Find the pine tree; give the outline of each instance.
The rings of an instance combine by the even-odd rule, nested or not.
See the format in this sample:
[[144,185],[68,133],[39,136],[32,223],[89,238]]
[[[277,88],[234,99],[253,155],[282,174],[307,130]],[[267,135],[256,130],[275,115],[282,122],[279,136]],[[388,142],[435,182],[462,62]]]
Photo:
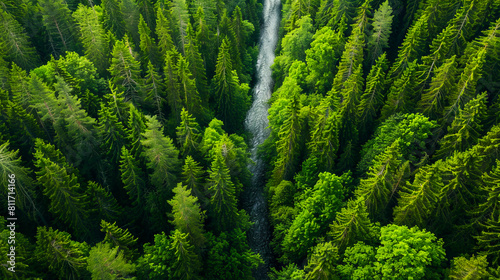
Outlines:
[[142,86],[142,81],[140,77],[140,65],[136,58],[131,46],[130,46],[127,35],[123,40],[117,41],[113,47],[111,63],[109,70],[112,76],[112,83],[116,86],[118,91],[124,92],[124,96],[127,101],[130,100],[135,104],[140,104],[143,100]]
[[71,16],[71,12],[68,7],[65,1],[59,0],[51,1],[53,0],[39,0],[40,11],[42,15],[42,22],[47,32],[51,49],[51,53],[57,58],[66,51],[74,50],[76,46],[76,38],[75,22]]
[[145,185],[142,172],[138,165],[138,163],[126,147],[122,147],[121,154],[120,169],[121,179],[125,189],[132,204],[137,211],[141,211],[143,203],[143,196]]
[[367,210],[363,200],[350,200],[344,208],[337,214],[334,222],[330,226],[330,230],[328,234],[333,238],[332,243],[342,252],[348,247],[354,245],[355,242],[360,240],[369,241],[374,238],[373,225],[369,219]]
[[331,242],[319,243],[315,248],[309,260],[307,265],[304,269],[307,273],[305,280],[323,280],[334,279],[336,275],[336,267],[335,265],[339,257],[338,254],[338,250]]
[[155,68],[159,69],[161,65],[161,61],[159,51],[155,39],[151,36],[151,32],[150,28],[146,22],[141,13],[139,21],[138,30],[140,37],[140,42],[141,56],[141,60],[144,67],[148,63],[152,63],[155,67]]
[[210,177],[209,182],[210,186],[209,191],[211,195],[210,204],[210,209],[209,213],[213,220],[214,227],[218,232],[231,229],[239,225],[240,217],[237,208],[237,200],[235,194],[235,188],[230,176],[229,171],[222,156],[218,154],[212,162],[211,170],[209,172]]
[[[210,22],[211,20],[210,16],[206,19],[205,13],[206,9],[200,6],[196,12],[195,16],[195,24],[194,26],[196,34],[196,41],[198,46],[205,65],[207,77],[213,76],[212,75],[215,71],[217,57],[215,51],[213,51],[215,48],[213,37],[214,37],[213,33],[210,30],[211,23]],[[211,11],[208,10],[209,15]],[[209,2],[208,0],[203,2]]]
[[360,99],[360,103],[358,107],[358,117],[360,125],[360,134],[361,142],[363,142],[371,132],[374,122],[378,115],[384,101],[386,85],[385,79],[388,67],[388,61],[385,53],[378,57],[375,65],[373,65],[366,79],[366,87]]
[[180,147],[180,151],[182,155],[193,155],[197,153],[201,134],[200,132],[200,128],[194,117],[192,117],[186,109],[182,108],[181,115],[181,121],[180,125],[176,129],[177,141]]
[[71,169],[69,169],[65,163],[55,162],[48,157],[47,153],[54,155],[64,161],[64,157],[53,145],[45,144],[42,140],[38,139],[36,145],[34,156],[34,165],[38,170],[36,173],[38,182],[43,188],[43,194],[50,199],[49,211],[53,214],[60,220],[70,225],[74,230],[79,230],[82,235],[86,229],[84,228],[87,215],[85,200],[85,196],[82,192],[75,173],[70,173]]
[[273,176],[274,183],[277,185],[281,180],[288,180],[293,176],[297,162],[296,162],[300,147],[300,139],[302,127],[302,120],[300,114],[300,102],[295,95],[287,107],[288,116],[280,130],[276,144],[277,158],[274,165]]
[[204,211],[201,211],[197,198],[191,194],[191,189],[181,184],[183,183],[178,183],[177,186],[173,189],[174,195],[173,199],[167,202],[172,206],[173,219],[171,222],[175,227],[176,229],[185,234],[187,234],[191,244],[199,248],[205,241],[203,226],[204,216]]
[[153,102],[154,111],[160,120],[162,120],[166,117],[163,116],[163,105],[165,102],[163,90],[164,88],[163,82],[160,75],[157,72],[151,61],[148,61],[147,66],[146,74],[144,84],[144,89],[146,96],[144,101]]
[[112,224],[101,219],[100,227],[101,225],[101,230],[105,235],[103,242],[105,244],[109,244],[114,247],[118,247],[118,252],[121,253],[123,252],[123,256],[128,260],[135,260],[137,253],[137,249],[135,248],[137,243],[137,239],[126,229],[125,230],[117,226],[116,227],[116,222],[112,223]]
[[452,124],[448,127],[448,133],[440,140],[440,148],[435,153],[435,158],[444,158],[451,155],[452,153],[457,151],[460,152],[464,151],[477,143],[478,139],[482,133],[482,123],[485,119],[486,115],[486,106],[487,98],[486,93],[483,93],[466,103],[463,108],[459,109],[457,117],[453,120]]
[[201,167],[198,162],[194,161],[192,157],[188,155],[185,160],[185,163],[183,167],[182,174],[182,181],[191,191],[193,195],[197,197],[201,200],[202,199],[203,183],[203,178],[205,173]]
[[390,7],[389,2],[390,1],[386,1],[381,4],[374,14],[371,24],[373,27],[367,43],[369,51],[369,60],[371,64],[374,64],[375,62],[383,52],[383,49],[389,47],[389,37],[392,32],[391,27],[393,18],[391,5]]
[[6,55],[5,57],[7,61],[12,61],[24,69],[29,69],[38,64],[39,58],[35,50],[30,43],[29,38],[20,24],[6,11],[0,10],[0,25],[2,28],[3,32],[0,32],[0,42],[2,52]]
[[141,135],[145,138],[141,142],[144,149],[143,154],[147,161],[147,167],[153,171],[150,177],[152,184],[159,189],[166,187],[170,189],[174,187],[175,178],[179,168],[179,163],[178,156],[179,152],[175,147],[171,139],[163,134],[163,128],[155,116],[152,117],[146,116],[147,122],[147,126],[146,131]]
[[372,166],[367,174],[367,178],[361,180],[360,185],[356,191],[356,196],[364,200],[369,213],[374,216],[377,213],[382,213],[382,217],[384,211],[394,193],[396,193],[400,183],[397,179],[397,172],[402,164],[401,159],[401,140],[398,139],[391,144],[383,153],[375,157]]
[[101,5],[103,9],[103,21],[106,29],[112,31],[119,40],[126,34],[124,16],[120,8],[121,1],[117,0],[103,0]]
[[85,55],[95,66],[98,70],[101,76],[106,76],[109,65],[109,46],[106,40],[106,34],[104,28],[99,20],[100,13],[90,7],[80,5],[77,10],[73,14],[73,16],[76,20],[80,33],[80,40],[83,45]]
[[126,144],[127,140],[124,126],[118,119],[112,110],[103,104],[101,104],[101,109],[99,112],[99,135],[101,139],[101,145],[103,150],[110,159],[112,163],[117,163],[119,158],[122,147]]
[[37,227],[35,256],[37,261],[51,273],[56,277],[60,279],[79,279],[85,268],[86,260],[85,253],[88,249],[86,243],[81,243],[71,240],[71,236],[69,233],[44,227]]
[[170,249],[175,252],[174,255],[175,256],[174,261],[171,265],[171,279],[184,279],[189,280],[194,279],[198,279],[201,271],[201,261],[199,257],[195,252],[195,248],[193,246],[189,241],[187,233],[182,233],[178,230],[175,230],[170,238],[172,243]]
[[123,256],[123,252],[119,252],[119,247],[113,247],[108,244],[97,243],[90,251],[87,260],[87,268],[92,276],[92,280],[107,279],[129,279],[134,273],[136,269],[134,264],[129,263]]
[[441,116],[441,113],[447,102],[446,97],[454,90],[456,82],[456,69],[457,65],[455,60],[455,56],[453,56],[446,60],[440,67],[434,68],[433,72],[434,74],[429,88],[425,90],[419,102],[419,108],[425,115],[435,119]]

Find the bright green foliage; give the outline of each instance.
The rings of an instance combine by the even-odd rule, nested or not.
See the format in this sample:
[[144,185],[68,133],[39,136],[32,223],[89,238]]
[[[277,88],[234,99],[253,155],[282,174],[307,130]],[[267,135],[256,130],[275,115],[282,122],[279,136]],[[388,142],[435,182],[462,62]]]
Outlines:
[[172,40],[171,33],[169,25],[169,21],[167,19],[164,14],[164,11],[161,9],[157,9],[156,32],[157,37],[158,35],[158,44],[159,50],[163,57],[165,56],[167,52],[172,51],[175,47]]
[[213,218],[214,227],[219,231],[228,230],[238,225],[241,218],[239,215],[237,208],[236,190],[230,176],[229,171],[222,155],[217,154],[212,162],[211,170],[209,172],[210,177],[209,182],[210,186],[209,191],[211,195],[210,204],[211,210],[209,213]]
[[[44,143],[41,139],[37,139],[34,157],[34,164],[38,171],[36,173],[37,177],[37,181],[43,188],[43,194],[50,199],[49,211],[53,214],[60,220],[70,225],[75,229],[82,229],[88,214],[85,205],[85,197],[82,193],[77,177],[65,161],[65,159],[61,152],[56,149],[53,145]],[[61,160],[54,161],[51,157],[55,157]]]
[[260,256],[251,251],[246,242],[247,238],[245,232],[238,228],[236,228],[229,232],[223,232],[217,236],[212,233],[207,233],[207,260],[204,269],[205,278],[210,279],[249,280],[253,280],[252,273],[252,269],[254,269],[263,262]]
[[399,170],[403,163],[401,159],[401,140],[398,139],[382,153],[376,156],[373,161],[373,164],[367,174],[367,178],[361,180],[360,185],[356,191],[357,197],[364,200],[368,211],[373,215],[384,212],[391,198],[397,191],[404,178],[400,178],[398,170]]
[[216,72],[213,81],[215,88],[216,117],[220,118],[227,126],[229,131],[235,131],[238,124],[243,122],[249,103],[248,93],[249,88],[247,84],[239,84],[239,81],[233,67],[230,55],[230,47],[227,39],[223,39],[219,50],[219,54],[217,60]]
[[347,203],[347,207],[345,207],[337,214],[334,222],[330,226],[330,230],[328,234],[332,237],[333,244],[342,251],[347,247],[354,245],[354,242],[360,240],[369,241],[374,238],[374,227],[369,218],[365,203],[360,199],[358,200],[351,200]]
[[[359,100],[362,94],[363,81],[362,74],[362,68],[361,64],[358,64],[352,73],[343,84],[343,88],[340,93],[341,104],[338,112],[339,124],[339,144],[341,152],[346,153],[348,143],[356,143],[358,139],[357,117],[358,115],[357,105],[359,104]],[[351,165],[343,163],[347,166]]]
[[173,190],[174,194],[174,198],[168,202],[172,207],[173,220],[171,222],[181,233],[188,234],[188,238],[191,244],[199,248],[203,244],[205,240],[203,227],[204,215],[204,211],[201,211],[197,198],[191,195],[191,189],[188,188],[179,183]]
[[488,267],[488,262],[485,255],[481,256],[473,256],[468,259],[464,257],[458,257],[453,259],[452,271],[450,271],[449,278],[451,279],[470,280],[474,279],[481,280],[491,279],[487,269]]
[[135,54],[126,35],[123,40],[116,41],[112,53],[111,65],[109,71],[112,76],[111,80],[117,88],[117,90],[124,93],[125,100],[131,100],[136,105],[143,101],[144,97],[142,91],[142,81],[140,77],[140,64],[136,59]]
[[4,32],[0,32],[0,53],[5,54],[6,61],[12,61],[24,69],[29,69],[37,64],[39,59],[34,48],[32,46],[23,28],[16,20],[13,16],[5,11],[0,10],[0,25],[3,31]]
[[436,127],[435,122],[431,121],[427,118],[419,114],[408,114],[404,115],[395,115],[391,117],[379,126],[373,136],[363,147],[362,153],[362,158],[358,164],[358,170],[363,173],[367,171],[373,165],[373,161],[376,156],[384,152],[388,146],[392,145],[396,139],[400,138],[402,140],[400,144],[402,144],[400,147],[402,150],[401,156],[406,160],[410,160],[412,162],[416,162],[416,157],[425,147],[425,141],[431,134],[431,130]]
[[153,117],[146,116],[147,122],[147,130],[141,135],[145,138],[140,142],[143,146],[144,150],[143,154],[147,161],[147,167],[153,171],[150,177],[152,183],[156,188],[161,189],[165,187],[172,188],[174,187],[174,182],[179,168],[179,164],[178,156],[179,152],[175,147],[172,140],[168,136],[164,136],[163,132],[163,128],[155,116]]
[[174,251],[174,260],[172,264],[171,263],[170,279],[187,279],[185,280],[198,279],[199,277],[199,273],[201,269],[201,261],[199,256],[195,252],[194,245],[190,244],[189,237],[189,233],[183,233],[178,229],[173,232],[170,238],[171,240],[171,250]]
[[103,243],[109,244],[113,247],[119,247],[118,253],[123,253],[124,258],[130,260],[134,260],[136,256],[137,252],[136,246],[137,240],[127,229],[123,229],[117,226],[116,225],[116,221],[112,224],[105,221],[101,219],[101,230],[105,235]]
[[103,0],[101,4],[103,11],[103,16],[102,14],[104,25],[107,30],[111,30],[118,39],[120,39],[124,36],[126,32],[125,27],[125,21],[124,16],[121,10],[120,5],[121,1],[117,0]]
[[389,37],[392,32],[391,28],[393,17],[392,13],[393,11],[388,1],[384,1],[375,12],[371,24],[373,27],[372,31],[367,43],[369,50],[369,58],[372,65],[383,52],[383,49],[389,47]]
[[176,131],[177,137],[177,141],[180,147],[180,151],[182,155],[193,155],[197,152],[201,134],[200,132],[200,128],[195,118],[190,115],[188,111],[184,108],[182,108],[181,115],[181,121],[180,125],[176,128],[177,132]]
[[[11,231],[7,226],[8,224],[6,219],[2,216],[0,219],[1,228],[0,235],[0,249],[1,257],[0,261],[5,265],[0,268],[0,274],[5,279],[12,279],[13,274],[22,278],[26,278],[34,274],[32,267],[35,264],[36,260],[33,256],[35,247],[26,236],[19,232],[16,232],[15,239],[15,245],[11,240],[14,238],[9,238]],[[16,247],[15,252],[15,263],[14,272],[9,269],[12,263],[8,254],[11,255],[11,246]]]
[[178,48],[183,54],[185,53],[184,48],[186,44],[187,26],[190,21],[188,9],[188,2],[184,0],[174,0],[171,5],[171,9],[170,11],[172,18],[170,19],[175,27],[172,30],[173,36],[173,41],[178,43]]
[[294,263],[290,264],[285,267],[283,267],[281,271],[277,271],[276,268],[271,268],[271,272],[269,274],[270,279],[273,280],[301,280],[305,279],[305,275],[303,270],[299,269]]
[[86,261],[85,253],[88,252],[88,245],[85,243],[81,243],[71,240],[71,236],[69,233],[44,227],[38,227],[36,237],[36,245],[35,256],[40,265],[47,269],[52,276],[61,279],[80,279],[80,276],[85,269]]
[[338,254],[338,250],[331,242],[327,242],[318,244],[314,249],[306,267],[304,269],[307,273],[305,280],[311,280],[315,279],[320,280],[324,280],[335,279],[336,273],[336,264],[339,257]]
[[101,104],[101,108],[99,112],[99,134],[101,141],[101,145],[103,149],[108,157],[113,163],[117,163],[119,159],[121,150],[127,142],[125,129],[122,123],[114,113],[112,108],[107,107],[103,104]]
[[317,92],[323,94],[327,92],[333,81],[334,72],[336,63],[340,57],[342,51],[343,45],[342,35],[335,32],[329,27],[325,26],[317,31],[313,36],[313,40],[311,43],[311,47],[305,51],[307,66],[310,73],[306,79],[309,84],[314,87]]
[[113,247],[109,244],[98,243],[96,246],[91,249],[87,261],[87,269],[91,274],[93,280],[112,279],[128,279],[135,280],[136,278],[131,276],[135,271],[135,265],[127,262],[123,255],[123,252],[119,252],[119,247]]
[[163,110],[163,105],[165,102],[163,90],[164,85],[160,75],[157,72],[151,61],[148,61],[147,66],[146,74],[144,84],[144,90],[146,94],[145,101],[153,103],[154,111],[160,120],[164,119]]
[[435,119],[441,116],[443,109],[447,103],[446,97],[455,89],[456,75],[456,66],[455,56],[453,56],[446,60],[441,66],[434,68],[433,73],[434,75],[430,83],[430,87],[424,91],[419,102],[419,108],[423,113],[425,115],[431,118]]
[[[338,148],[338,144],[337,115],[333,113],[331,108],[325,108],[319,107],[322,109],[317,110],[319,114],[316,117],[314,125],[311,131],[311,140],[308,144],[308,147],[312,154],[320,160],[325,170],[330,171],[333,169],[336,153]],[[322,113],[323,109],[325,113]]]
[[142,172],[138,165],[138,162],[134,158],[130,152],[126,147],[122,147],[121,153],[120,168],[121,179],[125,189],[132,204],[136,209],[140,211],[143,200],[143,196],[145,185]]
[[63,54],[66,51],[75,50],[75,39],[76,35],[75,24],[70,11],[66,2],[62,0],[39,0],[40,11],[43,19],[42,21],[48,35],[51,52],[56,58]]
[[478,205],[472,212],[473,216],[481,222],[481,220],[489,218],[493,219],[500,215],[500,187],[499,189],[500,181],[500,167],[498,159],[495,168],[489,173],[484,173],[481,179],[482,183],[480,187],[484,194],[483,202]]
[[155,234],[154,239],[154,245],[144,244],[144,254],[138,261],[138,270],[145,269],[143,278],[149,277],[149,279],[160,280],[168,278],[168,274],[170,269],[169,263],[170,264],[174,262],[174,253],[171,249],[172,240],[164,232],[161,234]]
[[484,250],[486,254],[490,257],[492,265],[498,265],[500,262],[500,246],[498,242],[498,237],[500,234],[500,227],[499,214],[497,216],[489,219],[483,224],[483,229],[479,235],[475,237],[477,244],[480,249]]
[[423,226],[436,206],[437,198],[440,190],[443,186],[442,178],[438,167],[443,163],[439,161],[433,165],[420,168],[415,176],[413,183],[408,182],[406,186],[403,186],[399,194],[398,205],[394,209],[394,223],[401,225],[403,224],[412,226],[415,225]]
[[108,220],[116,220],[119,215],[121,214],[121,210],[116,200],[111,193],[98,184],[92,181],[89,181],[85,193],[88,199],[88,209],[90,209],[90,216],[97,225],[101,219]]
[[476,144],[482,132],[482,124],[486,116],[486,102],[487,97],[486,93],[483,93],[466,103],[463,108],[459,109],[458,115],[456,117],[448,128],[448,132],[440,142],[440,149],[435,154],[435,158],[444,158],[451,155],[455,151],[461,152],[475,144]]
[[137,0],[137,5],[141,15],[143,16],[146,24],[152,29],[154,29],[155,25],[155,11],[154,2],[156,1],[148,0]]
[[130,104],[130,112],[128,120],[128,139],[130,144],[131,142],[131,147],[130,151],[132,155],[137,158],[141,157],[143,149],[141,142],[144,138],[143,134],[146,129],[146,119],[144,115],[134,106]]
[[99,21],[99,17],[101,13],[96,10],[81,4],[73,14],[73,16],[76,20],[80,33],[80,41],[82,42],[85,54],[88,59],[93,62],[93,63],[101,75],[104,75],[109,67],[109,61],[108,57],[109,51],[109,46],[106,40],[106,36],[105,31],[102,25]]
[[144,66],[145,65],[150,62],[156,67],[154,68],[160,68],[161,62],[159,51],[156,43],[155,39],[151,37],[151,31],[144,19],[142,15],[140,15],[138,29],[140,37],[140,48],[142,52],[141,55],[141,60]]
[[126,35],[123,39],[127,36],[130,38],[131,45],[138,46],[140,45],[140,35],[138,31],[139,21],[141,15],[139,10],[137,6],[137,2],[133,0],[121,0],[120,7],[120,11],[122,12],[124,21],[124,26],[126,31]]
[[0,177],[5,178],[1,184],[2,190],[2,195],[7,196],[7,192],[9,192],[8,180],[12,180],[12,176],[15,176],[16,199],[16,206],[30,214],[34,213],[37,209],[35,202],[35,196],[33,188],[33,181],[30,176],[31,170],[21,165],[22,161],[18,155],[19,151],[11,151],[9,147],[9,142],[6,142],[0,145]]
[[381,114],[381,119],[384,120],[396,113],[410,113],[414,112],[414,108],[417,98],[414,91],[415,83],[416,70],[417,66],[415,61],[409,62],[402,74],[395,80],[390,89],[388,95],[386,102],[382,109]]
[[339,273],[342,277],[342,279],[372,279],[376,276],[376,270],[373,264],[376,260],[375,257],[377,249],[360,241],[352,246],[347,248],[344,255],[343,263],[337,266]]
[[362,140],[371,132],[374,122],[378,115],[380,109],[384,102],[386,85],[385,78],[388,67],[388,61],[385,53],[377,58],[375,66],[373,65],[366,79],[366,88],[360,98],[360,102],[358,108],[358,118],[360,125],[360,136]]
[[182,182],[191,190],[192,194],[200,199],[202,198],[203,184],[203,177],[205,173],[199,163],[193,160],[192,156],[186,156],[185,163],[183,167],[182,174]]
[[305,200],[300,203],[300,207],[301,211],[293,221],[282,243],[283,251],[288,259],[293,260],[298,260],[304,257],[310,247],[314,245],[315,239],[326,232],[328,226],[335,218],[335,216],[342,206],[342,200],[344,196],[344,186],[350,179],[348,173],[341,177],[325,172],[319,174],[319,179],[312,190],[309,190],[309,194]]
[[287,107],[288,115],[279,131],[278,138],[276,143],[277,159],[274,165],[273,176],[273,181],[277,184],[283,179],[287,180],[291,179],[296,167],[296,162],[300,146],[300,137],[302,133],[302,117],[300,114],[300,110],[301,106],[300,102],[295,95]]

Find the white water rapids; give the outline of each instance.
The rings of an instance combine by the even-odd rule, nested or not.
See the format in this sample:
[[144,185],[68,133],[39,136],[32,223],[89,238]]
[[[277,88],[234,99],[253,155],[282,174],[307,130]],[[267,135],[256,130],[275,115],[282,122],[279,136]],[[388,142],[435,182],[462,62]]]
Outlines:
[[253,251],[260,254],[266,263],[253,272],[256,280],[268,279],[267,274],[272,258],[272,254],[269,245],[271,238],[271,233],[268,218],[268,212],[266,202],[263,191],[265,183],[264,180],[264,163],[261,159],[257,157],[257,147],[264,142],[269,135],[270,131],[266,129],[268,125],[268,101],[271,96],[273,85],[271,66],[275,57],[275,50],[278,39],[278,32],[280,20],[280,0],[264,0],[263,7],[263,18],[260,37],[258,58],[256,66],[256,82],[253,92],[253,96],[254,100],[251,108],[248,112],[245,123],[245,127],[253,135],[250,144],[251,159],[256,163],[250,166],[250,170],[253,174],[251,187],[245,190],[244,201],[245,207],[249,214],[251,220],[254,224],[248,233],[249,240],[249,244]]

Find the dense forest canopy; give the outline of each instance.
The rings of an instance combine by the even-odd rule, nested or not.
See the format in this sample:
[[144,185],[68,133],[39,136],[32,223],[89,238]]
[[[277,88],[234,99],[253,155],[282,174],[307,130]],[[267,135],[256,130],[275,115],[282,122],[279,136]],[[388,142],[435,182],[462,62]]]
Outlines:
[[[3,197],[0,201],[0,271],[4,279],[253,279],[257,267],[270,267],[269,279],[500,279],[500,0],[283,0],[276,57],[271,71],[275,86],[268,104],[269,136],[257,151],[266,164],[264,188],[272,234],[272,260],[265,260],[249,247],[248,232],[253,223],[243,205],[246,190],[252,183],[249,135],[243,124],[251,105],[264,3],[256,0],[18,0],[0,0],[0,175]],[[15,272],[9,269],[12,230],[11,219],[15,215]],[[6,197],[15,191],[15,209]],[[15,189],[8,181],[15,174]]]

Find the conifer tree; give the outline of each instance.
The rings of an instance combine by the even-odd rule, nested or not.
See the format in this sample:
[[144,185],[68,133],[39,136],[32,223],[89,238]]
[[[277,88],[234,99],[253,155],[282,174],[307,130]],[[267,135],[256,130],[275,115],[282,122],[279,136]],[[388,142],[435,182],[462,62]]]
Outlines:
[[164,81],[165,85],[165,89],[167,93],[167,100],[170,107],[171,114],[179,119],[182,106],[182,100],[180,94],[180,86],[178,82],[177,74],[177,70],[175,60],[175,53],[171,52],[167,52],[165,56],[165,60],[164,73],[165,79]]
[[168,21],[164,14],[164,12],[162,9],[158,9],[157,11],[156,28],[156,34],[158,37],[158,44],[159,50],[163,58],[164,57],[165,57],[167,52],[172,51],[173,51],[175,47],[173,42],[172,39],[171,32]]
[[371,24],[373,28],[367,42],[368,47],[369,59],[368,61],[373,65],[378,58],[383,52],[383,49],[389,47],[389,37],[392,32],[391,27],[393,18],[391,5],[389,5],[389,1],[384,1],[375,12]]
[[335,221],[330,226],[330,230],[328,234],[333,238],[332,242],[341,252],[346,248],[353,245],[355,241],[361,241],[359,240],[369,241],[374,238],[374,227],[369,218],[367,210],[363,200],[357,199],[359,200],[352,200],[348,201],[347,206],[343,208],[336,216]]
[[118,119],[118,118],[111,109],[107,107],[103,104],[101,104],[101,108],[99,112],[99,135],[101,139],[101,145],[107,156],[108,156],[112,163],[117,163],[119,158],[120,154],[122,148],[127,142],[125,129],[122,123]]
[[9,79],[9,83],[10,91],[12,94],[12,100],[23,108],[28,110],[29,113],[32,108],[29,108],[33,101],[32,98],[33,98],[29,90],[29,79],[27,75],[26,71],[21,68],[14,63],[12,63],[10,72],[8,73]]
[[[207,77],[210,77],[215,71],[216,62],[217,58],[214,45],[213,34],[210,30],[211,23],[210,22],[210,16],[207,23],[207,20],[205,14],[206,9],[200,6],[196,12],[195,17],[195,22],[194,26],[196,35],[196,41],[198,46],[206,68]],[[207,12],[210,13],[210,11]]]
[[22,27],[13,16],[4,10],[0,10],[0,25],[2,28],[3,32],[0,32],[0,37],[2,48],[2,53],[4,53],[7,61],[12,61],[24,69],[29,69],[38,64],[39,58],[35,50],[32,46],[27,35]]
[[106,29],[111,31],[119,40],[126,34],[125,23],[125,19],[120,7],[121,1],[119,0],[103,0],[101,4],[103,11],[103,21]]
[[456,151],[460,152],[464,151],[468,148],[477,143],[478,139],[482,132],[482,123],[486,116],[486,93],[483,93],[466,103],[463,108],[459,109],[457,117],[453,120],[452,124],[448,127],[448,133],[440,140],[440,148],[435,153],[435,158],[444,158]]
[[106,40],[106,34],[101,22],[99,20],[99,14],[96,10],[86,6],[80,5],[73,15],[79,28],[80,34],[80,40],[83,45],[85,55],[96,67],[101,75],[105,77],[106,72],[109,67],[109,46]]
[[90,211],[90,215],[95,223],[96,225],[101,219],[112,220],[116,220],[121,213],[120,207],[117,201],[109,191],[105,190],[102,186],[95,182],[89,181],[87,185],[87,189],[85,190],[85,194],[89,200],[88,203]]
[[138,29],[140,16],[140,12],[137,6],[137,2],[134,0],[120,0],[120,9],[123,15],[124,22],[124,26],[126,31],[126,35],[130,38],[130,45],[135,47],[132,48],[137,51],[136,47],[140,45],[140,35]]
[[[45,144],[42,140],[38,139],[36,145],[34,156],[34,164],[38,170],[36,173],[38,182],[43,188],[43,194],[50,200],[49,211],[53,214],[60,220],[70,225],[73,229],[78,230],[83,234],[85,230],[84,227],[87,216],[85,201],[85,196],[82,192],[75,173],[70,173],[71,169],[68,168],[63,156],[53,145]],[[55,162],[47,155],[54,155],[65,163]]]
[[181,121],[180,125],[176,129],[177,141],[180,147],[180,151],[182,155],[194,155],[200,149],[198,148],[201,134],[200,132],[200,128],[194,117],[184,108],[182,108],[181,115]]
[[491,276],[488,272],[488,262],[485,255],[479,256],[474,256],[474,255],[468,259],[464,257],[457,257],[453,259],[452,266],[449,276],[450,279],[457,279],[461,280],[470,279],[490,279],[487,277]]
[[137,253],[136,244],[137,240],[127,229],[123,229],[117,226],[115,222],[111,224],[111,223],[101,220],[100,227],[101,225],[101,230],[105,235],[103,243],[108,244],[114,247],[118,247],[118,252],[121,253],[123,252],[123,256],[128,260],[135,260]]
[[415,79],[417,66],[415,61],[408,63],[408,64],[402,74],[395,80],[390,89],[387,98],[386,102],[382,109],[381,114],[381,119],[383,120],[395,113],[410,113],[414,111],[414,109],[417,97],[416,98],[414,90],[415,84]]
[[178,230],[175,230],[171,236],[171,248],[174,252],[174,261],[171,265],[171,279],[187,279],[185,280],[197,279],[199,278],[199,274],[201,270],[201,261],[199,257],[195,252],[194,246],[190,243],[189,238],[187,233],[182,233]]
[[237,201],[235,193],[235,188],[230,176],[229,171],[223,158],[222,155],[217,154],[215,158],[212,162],[211,169],[209,172],[210,177],[209,182],[210,186],[209,191],[211,195],[210,202],[210,208],[209,215],[212,216],[214,227],[218,232],[231,229],[239,225],[240,218],[237,208]]
[[51,227],[38,227],[36,237],[36,248],[35,253],[36,259],[43,267],[47,268],[52,275],[61,279],[79,279],[85,269],[86,259],[85,254],[88,250],[88,245],[85,243],[81,243],[71,240],[71,235],[68,233],[63,231],[55,230]]
[[489,218],[493,220],[500,215],[500,189],[498,186],[500,182],[500,167],[498,159],[496,162],[496,166],[491,172],[483,174],[481,179],[482,183],[479,188],[484,192],[482,202],[469,213],[473,216],[473,222],[478,222],[480,223]]
[[175,25],[176,29],[174,32],[175,36],[173,36],[174,42],[178,42],[178,47],[182,54],[185,54],[184,46],[186,45],[186,38],[187,32],[186,34],[188,23],[190,22],[188,8],[188,3],[184,0],[173,0],[171,6],[171,10],[172,20]]
[[204,211],[201,211],[197,198],[191,194],[191,189],[181,184],[183,183],[178,183],[176,187],[173,189],[174,195],[173,199],[167,202],[172,206],[172,212],[173,218],[171,222],[175,227],[176,229],[185,234],[188,234],[188,238],[191,244],[199,248],[205,241],[203,226],[204,216]]
[[309,260],[307,265],[304,270],[307,272],[305,280],[313,280],[311,279],[323,280],[334,279],[336,275],[336,264],[338,257],[338,250],[331,242],[319,243],[315,248]]
[[337,119],[337,115],[332,112],[332,108],[322,108],[318,111],[320,112],[324,110],[324,113],[319,114],[316,118],[315,123],[311,130],[311,141],[308,143],[308,147],[312,154],[316,156],[324,164],[325,170],[330,171],[333,169],[336,152],[337,152],[339,139],[338,140]]
[[183,102],[183,106],[187,111],[192,112],[199,118],[203,116],[203,108],[201,105],[201,99],[197,90],[196,86],[196,82],[192,76],[190,71],[188,62],[181,56],[178,61],[177,67],[177,73],[179,88],[180,89],[179,93],[181,98]]
[[151,35],[151,30],[141,14],[139,21],[138,30],[140,38],[141,60],[144,67],[148,63],[152,63],[156,68],[160,68],[161,62],[160,56],[155,39]]
[[138,163],[126,147],[122,147],[121,154],[120,169],[121,179],[125,189],[131,202],[133,207],[139,211],[140,211],[143,200],[143,196],[145,185],[142,172],[138,165]]
[[208,102],[209,98],[207,89],[208,87],[206,75],[205,64],[196,41],[195,33],[191,25],[192,24],[188,24],[187,31],[187,46],[185,46],[185,55],[187,64],[190,71],[196,84],[196,87],[200,95],[200,99],[205,102]]
[[75,22],[71,16],[71,12],[68,7],[65,1],[59,0],[52,1],[50,0],[39,0],[40,11],[43,19],[42,21],[48,35],[51,48],[51,53],[57,58],[66,51],[75,50],[77,40],[76,37]]
[[146,115],[147,123],[146,131],[141,135],[145,138],[141,142],[144,149],[143,154],[147,161],[148,168],[152,170],[151,181],[154,186],[159,189],[166,187],[170,189],[174,187],[174,183],[179,167],[179,163],[178,156],[179,152],[175,147],[171,139],[163,134],[163,128],[155,116],[151,117]]
[[141,158],[143,149],[141,142],[144,138],[143,134],[146,129],[146,118],[135,106],[131,105],[130,108],[130,112],[128,120],[128,138],[130,145],[130,153],[137,159]]
[[199,163],[193,160],[192,156],[186,156],[185,163],[183,167],[182,174],[182,180],[183,184],[187,186],[191,191],[193,195],[197,197],[201,200],[202,198],[203,177],[205,173]]
[[136,269],[134,264],[129,263],[123,256],[123,252],[119,252],[119,247],[113,247],[109,244],[98,243],[97,245],[90,250],[87,260],[87,269],[91,274],[92,280],[107,279],[126,279],[131,278]]
[[163,90],[164,88],[163,81],[160,76],[155,69],[155,67],[151,62],[152,61],[148,61],[144,84],[144,90],[146,95],[145,100],[146,101],[153,103],[154,111],[160,120],[164,120],[163,111],[163,105],[165,102]]
[[154,1],[148,0],[137,0],[137,5],[141,14],[144,19],[145,22],[153,31],[155,27],[155,12]]
[[143,100],[143,94],[142,92],[143,88],[142,81],[140,77],[140,65],[136,58],[131,46],[130,45],[128,37],[126,35],[123,40],[116,41],[112,53],[111,65],[109,71],[112,76],[112,82],[117,88],[117,90],[124,93],[125,100],[129,100],[136,104],[140,104]]

